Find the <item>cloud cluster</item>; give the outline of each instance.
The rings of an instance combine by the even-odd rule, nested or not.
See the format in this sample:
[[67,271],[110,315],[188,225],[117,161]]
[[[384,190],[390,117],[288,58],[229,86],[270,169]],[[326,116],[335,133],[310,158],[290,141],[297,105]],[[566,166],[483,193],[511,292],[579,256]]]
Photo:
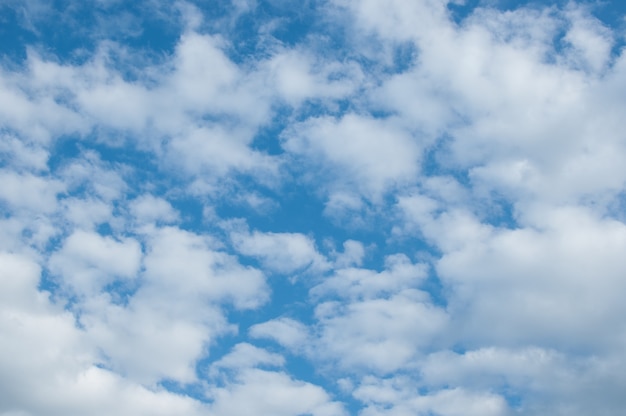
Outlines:
[[[180,2],[143,1],[125,10],[118,2],[96,2],[87,8],[71,1],[64,13],[38,0],[0,5],[0,16],[17,17],[9,37],[23,55],[5,52],[0,71],[0,340],[0,415],[74,414],[299,415],[619,415],[624,407],[626,329],[621,295],[626,289],[624,192],[626,64],[621,30],[597,19],[593,5],[522,5],[509,9],[441,0],[400,1],[356,0],[311,1],[298,10],[282,1]],[[62,52],[63,41],[45,34],[57,24],[77,25],[81,16],[95,24],[83,43]],[[149,38],[153,23],[172,39]]]

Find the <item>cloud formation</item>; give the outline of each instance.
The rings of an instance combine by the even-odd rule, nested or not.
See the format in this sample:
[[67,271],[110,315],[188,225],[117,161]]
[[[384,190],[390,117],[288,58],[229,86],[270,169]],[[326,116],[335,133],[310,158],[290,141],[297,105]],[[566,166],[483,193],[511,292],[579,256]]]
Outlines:
[[337,0],[303,2],[297,6],[278,0],[201,2],[144,0],[128,5],[116,1],[66,2],[63,9],[38,0],[10,0],[0,7],[5,43],[0,48],[0,342],[0,415],[134,414],[141,415],[494,415],[620,415],[624,406],[626,329],[621,295],[626,289],[625,163],[626,60],[623,29],[605,15],[624,15],[620,5],[594,3],[500,2]]

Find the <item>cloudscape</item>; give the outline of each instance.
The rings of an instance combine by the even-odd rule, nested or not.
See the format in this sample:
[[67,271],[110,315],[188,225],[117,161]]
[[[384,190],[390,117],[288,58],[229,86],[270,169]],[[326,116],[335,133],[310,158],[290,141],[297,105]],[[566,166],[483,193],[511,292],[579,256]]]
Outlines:
[[3,0],[0,11],[0,416],[251,416],[622,416],[626,407],[626,86],[626,5],[619,1],[425,0],[59,0]]

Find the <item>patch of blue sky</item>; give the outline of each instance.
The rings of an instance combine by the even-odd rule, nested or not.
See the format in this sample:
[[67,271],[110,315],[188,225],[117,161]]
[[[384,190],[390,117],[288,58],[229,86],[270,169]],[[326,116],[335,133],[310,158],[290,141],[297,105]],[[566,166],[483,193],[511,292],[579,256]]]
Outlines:
[[625,37],[626,23],[623,18],[626,14],[626,3],[619,0],[600,0],[598,1],[589,1],[588,3],[592,12],[596,17],[607,25],[612,28],[617,29],[618,33],[618,40],[623,46]]
[[292,112],[291,122],[303,121],[317,117],[330,116],[337,118],[339,118],[349,112],[355,112],[360,110],[358,99],[355,97],[349,97],[349,98],[334,100],[312,99],[303,102],[296,111]]
[[37,36],[30,30],[26,29],[21,21],[20,10],[6,5],[0,5],[0,39],[12,39],[15,41],[9,42],[0,42],[0,51],[3,65],[7,65],[7,61],[15,63],[19,63],[25,60],[27,56],[27,46],[31,45],[37,41]]
[[110,296],[112,304],[127,307],[129,302],[140,287],[140,282],[137,278],[131,280],[122,278],[118,278],[104,287],[102,291],[106,292]]
[[449,288],[444,285],[441,280],[431,266],[429,264],[428,277],[419,284],[419,289],[428,293],[431,302],[436,306],[444,309],[447,308],[449,301],[448,301],[450,293]]
[[457,24],[461,24],[463,20],[472,14],[476,7],[480,7],[485,2],[482,0],[462,0],[460,1],[452,1],[447,3],[447,8],[451,19]]
[[[152,3],[146,1],[128,2],[71,2],[67,1],[47,2],[36,1],[24,4],[17,1],[12,1],[4,6],[6,20],[11,24],[3,26],[3,31],[12,31],[7,34],[14,38],[24,37],[27,42],[4,42],[5,47],[30,45],[40,49],[44,53],[61,60],[76,63],[91,57],[91,53],[103,40],[118,42],[129,48],[141,48],[142,52],[165,53],[173,51],[181,29],[180,19],[171,20],[176,8],[155,9]],[[20,51],[20,56],[24,57],[24,51]]]
[[306,40],[307,36],[310,36],[314,28],[318,28],[319,23],[317,9],[323,2],[316,0],[306,0],[296,4],[292,2],[280,0],[259,1],[257,8],[257,17],[263,22],[270,22],[275,21],[277,24],[275,29],[270,33],[280,41],[287,45],[293,46]]
[[393,66],[390,71],[392,73],[402,73],[408,70],[415,64],[419,54],[414,42],[402,42],[395,47],[393,53]]
[[9,26],[12,30],[11,36],[28,36],[30,41],[26,44],[21,44],[24,48],[14,56],[22,59],[26,57],[26,45],[61,60],[81,61],[81,56],[88,59],[90,55],[81,52],[93,50],[95,43],[88,28],[93,28],[94,18],[91,13],[80,13],[78,17],[62,9],[58,9],[53,5],[36,10],[26,7],[21,7],[17,5],[13,7],[8,6],[8,13],[13,14],[13,25]]
[[281,191],[279,206],[268,216],[248,217],[248,222],[252,228],[257,228],[263,231],[274,230],[281,232],[300,232],[314,236],[319,249],[323,251],[328,242],[340,252],[343,243],[348,240],[354,240],[362,242],[368,249],[364,261],[364,267],[380,270],[384,265],[384,256],[404,251],[413,252],[430,249],[422,240],[401,241],[390,238],[392,220],[389,215],[388,208],[377,208],[366,201],[362,203],[366,206],[359,211],[347,213],[347,216],[363,216],[365,223],[358,226],[351,226],[339,218],[333,219],[324,214],[325,206],[325,201],[305,184],[295,182]]
[[[159,381],[158,386],[170,392],[181,395],[191,397],[201,402],[207,403],[211,401],[207,397],[206,386],[202,383],[181,383],[178,381],[170,379],[164,379]],[[206,374],[200,374],[201,377],[204,378]]]
[[55,171],[72,159],[78,157],[81,153],[82,149],[81,144],[83,140],[79,135],[66,135],[65,136],[57,137],[52,144],[50,151],[50,155],[47,162],[48,167],[51,171]]
[[609,28],[615,31],[614,42],[611,51],[611,57],[614,63],[616,58],[618,58],[626,45],[626,21],[624,17],[626,14],[626,3],[618,0],[606,0],[602,1],[590,2],[590,8],[593,15]]
[[41,273],[41,277],[38,283],[38,290],[49,292],[51,297],[54,299],[60,296],[59,292],[60,288],[59,282],[54,278],[50,271],[44,268]]
[[470,166],[460,166],[455,160],[452,147],[456,139],[451,134],[444,134],[439,137],[429,146],[424,151],[421,162],[421,172],[425,177],[444,176],[450,176],[466,189],[471,189],[472,185],[471,179],[469,173]]
[[293,112],[289,106],[277,104],[274,109],[274,113],[270,122],[261,126],[256,132],[250,145],[251,148],[262,153],[274,156],[283,154],[284,152],[279,138],[281,133],[289,121]]

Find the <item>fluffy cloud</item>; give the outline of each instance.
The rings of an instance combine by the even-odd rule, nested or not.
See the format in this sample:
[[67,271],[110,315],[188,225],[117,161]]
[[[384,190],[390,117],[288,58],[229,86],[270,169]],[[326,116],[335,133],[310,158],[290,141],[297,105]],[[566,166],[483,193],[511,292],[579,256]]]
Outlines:
[[355,372],[370,371],[385,374],[402,368],[420,353],[420,349],[430,344],[447,324],[446,312],[433,304],[427,293],[416,289],[427,274],[422,264],[412,264],[403,254],[387,257],[385,270],[379,273],[369,269],[349,268],[341,269],[310,290],[310,296],[316,302],[315,313],[316,323],[312,331],[301,323],[290,318],[279,318],[253,326],[250,331],[252,337],[272,339],[291,351],[300,352],[325,362],[337,363],[341,368]]
[[237,331],[236,327],[229,324],[220,307],[222,303],[229,303],[240,309],[257,307],[268,299],[267,288],[262,274],[257,270],[239,265],[234,258],[211,248],[211,239],[173,228],[157,229],[148,239],[148,250],[143,260],[144,268],[141,278],[141,284],[132,295],[120,299],[103,297],[92,297],[82,304],[81,322],[93,340],[102,350],[109,365],[131,378],[144,383],[152,384],[163,378],[191,382],[196,380],[195,362],[206,354],[206,348],[220,335]]
[[84,332],[76,328],[74,315],[49,301],[48,293],[37,291],[41,269],[33,260],[23,256],[2,252],[0,256],[0,283],[3,300],[0,309],[0,333],[5,341],[0,349],[0,377],[2,381],[0,412],[4,414],[42,414],[61,415],[71,413],[102,415],[112,412],[165,415],[180,412],[199,415],[201,406],[189,399],[163,391],[152,391],[129,382],[116,374],[96,366],[97,360],[97,350],[92,347]]
[[[520,342],[572,348],[595,344],[612,344],[621,337],[625,330],[618,320],[621,301],[615,294],[623,284],[621,277],[625,266],[620,253],[626,239],[625,229],[621,222],[598,219],[583,210],[564,208],[541,212],[543,227],[497,232],[483,240],[474,241],[472,245],[446,255],[438,262],[439,275],[456,288],[463,311],[459,310],[459,318],[464,321],[460,326],[463,331],[478,334],[488,321],[490,329],[478,336],[482,339],[499,339],[514,343]],[[466,295],[477,300],[467,303]],[[507,323],[497,323],[501,316]],[[485,297],[476,297],[481,292]]]
[[329,267],[327,260],[318,252],[313,241],[307,236],[297,233],[264,233],[256,231],[249,233],[237,231],[231,233],[231,238],[236,250],[242,254],[259,258],[265,267],[278,273],[289,274],[309,268],[316,270],[323,270]]
[[63,189],[63,184],[57,180],[38,176],[30,174],[20,174],[10,171],[0,171],[1,189],[2,200],[11,209],[16,211],[25,210],[32,212],[48,212],[55,209],[56,205],[56,197]]
[[[71,3],[64,13],[37,0],[0,6],[12,45],[4,45],[0,80],[0,330],[0,414],[153,414],[398,415],[618,415],[623,410],[626,328],[622,323],[626,240],[623,209],[626,179],[624,133],[625,59],[618,29],[598,20],[591,5],[519,5],[505,11],[481,1],[480,6],[442,0],[309,2],[297,10],[283,1],[237,1],[214,6],[146,1],[126,9],[121,2]],[[265,278],[275,274],[289,276],[289,282]],[[76,30],[57,31],[61,23]]]
[[137,198],[130,203],[130,209],[131,213],[136,219],[139,224],[158,222],[162,222],[166,223],[175,222],[180,218],[178,213],[167,200],[153,196],[153,195],[146,194]]
[[283,147],[292,153],[303,156],[306,162],[319,160],[331,170],[332,176],[338,178],[337,186],[341,188],[354,187],[369,197],[378,198],[387,188],[409,182],[419,170],[420,148],[410,134],[396,126],[393,120],[381,120],[354,114],[348,114],[338,120],[329,117],[310,119],[303,123],[295,126],[285,137]]
[[76,293],[90,295],[98,292],[106,285],[118,278],[133,278],[139,270],[141,255],[141,250],[137,241],[130,239],[116,241],[110,237],[103,237],[96,233],[90,232],[77,231],[66,239],[60,251],[52,256],[50,262],[51,271],[65,277],[63,281]]
[[211,411],[217,415],[243,415],[260,410],[265,413],[288,416],[292,415],[309,414],[315,416],[339,416],[347,414],[340,402],[332,401],[330,396],[320,387],[313,384],[294,379],[284,372],[262,369],[258,367],[282,367],[285,362],[283,357],[246,343],[240,343],[235,346],[230,353],[212,364],[210,372],[213,378],[221,379],[220,386],[212,385],[207,390],[207,396],[212,400]]
[[367,402],[373,402],[364,409],[363,414],[368,416],[381,415],[408,415],[412,414],[423,415],[436,414],[444,416],[479,415],[504,416],[510,413],[504,398],[495,394],[470,392],[462,389],[453,389],[441,390],[433,394],[415,395],[405,391],[394,391],[394,385],[385,381],[381,383],[377,381],[371,384],[367,383],[359,387],[355,392],[356,396]]
[[320,347],[319,355],[338,362],[343,368],[374,371],[382,374],[392,372],[405,366],[424,347],[429,345],[446,324],[447,318],[446,313],[430,304],[424,293],[412,290],[405,290],[387,298],[363,300],[344,305],[334,302],[321,303],[315,308],[320,327],[319,343]]
[[249,369],[239,373],[236,379],[225,387],[215,388],[211,393],[212,402],[211,411],[217,415],[244,415],[259,411],[265,414],[271,414],[283,416],[306,414],[317,416],[331,416],[347,414],[339,403],[330,401],[328,394],[320,387],[300,381],[294,380],[286,374],[255,369]]
[[251,336],[255,338],[269,338],[290,349],[301,349],[305,344],[308,337],[308,328],[303,324],[291,318],[279,318],[254,325],[250,329]]

